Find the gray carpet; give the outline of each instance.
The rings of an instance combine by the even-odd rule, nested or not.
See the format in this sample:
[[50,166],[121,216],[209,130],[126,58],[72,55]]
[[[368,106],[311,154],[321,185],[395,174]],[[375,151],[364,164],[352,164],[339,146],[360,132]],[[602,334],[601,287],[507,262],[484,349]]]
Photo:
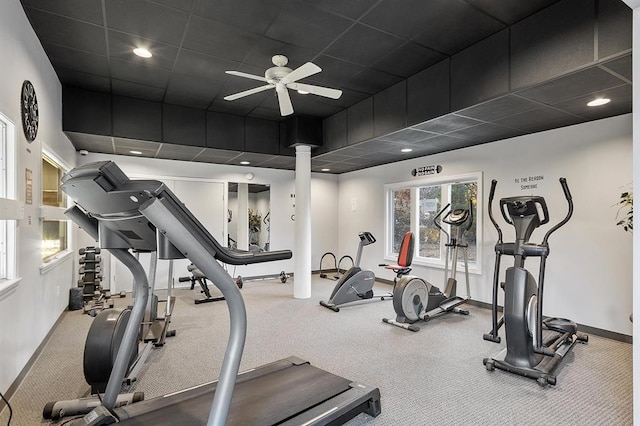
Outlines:
[[[588,345],[578,344],[558,372],[558,384],[542,389],[535,381],[500,371],[486,372],[481,359],[497,353],[503,346],[484,341],[481,335],[490,328],[490,311],[470,305],[470,316],[447,315],[421,325],[421,332],[414,333],[384,324],[380,318],[395,317],[391,301],[377,301],[341,309],[338,314],[319,306],[317,301],[327,298],[335,282],[314,276],[312,299],[296,300],[292,298],[292,279],[283,285],[277,280],[246,282],[242,291],[248,310],[249,329],[241,369],[248,369],[292,355],[308,360],[311,364],[352,380],[379,387],[382,395],[382,414],[375,419],[363,414],[350,421],[349,425],[409,425],[430,423],[484,425],[526,425],[555,423],[566,425],[632,425],[632,345],[591,335]],[[176,290],[177,299],[172,326],[178,335],[168,339],[165,348],[155,349],[135,390],[145,392],[146,399],[216,379],[228,336],[228,313],[223,302],[194,305],[198,291]],[[89,389],[82,375],[82,356],[85,336],[92,318],[75,311],[66,313],[40,356],[11,401],[14,411],[13,426],[48,423],[41,419],[42,408],[47,401],[87,396]],[[0,424],[6,424],[9,412],[5,409],[0,415]],[[116,299],[116,306],[124,306],[126,299]],[[380,291],[389,290],[388,286],[381,284]]]

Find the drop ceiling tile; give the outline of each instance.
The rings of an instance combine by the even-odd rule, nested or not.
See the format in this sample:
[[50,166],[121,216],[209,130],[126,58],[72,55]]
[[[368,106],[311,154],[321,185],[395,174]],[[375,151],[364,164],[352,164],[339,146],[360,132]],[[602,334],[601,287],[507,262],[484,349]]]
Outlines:
[[423,140],[435,136],[439,133],[429,132],[408,128],[387,135],[381,136],[378,139],[386,141],[398,142],[409,143],[418,143]]
[[186,28],[189,15],[185,12],[170,8],[148,1],[112,0],[105,2],[107,22],[110,28],[138,36],[150,40],[154,40],[175,46],[179,46]]
[[157,102],[161,102],[163,100],[165,93],[165,89],[145,85],[122,80],[112,79],[111,82],[113,94]]
[[360,65],[353,64],[343,60],[324,55],[320,55],[313,62],[321,68],[322,72],[312,76],[304,82],[310,82],[313,84],[325,85],[331,87],[337,87],[342,89],[348,88],[345,83],[366,68]]
[[366,12],[379,1],[377,0],[351,0],[347,1],[341,0],[301,0],[305,3],[313,4],[314,6],[332,13],[356,20],[362,16]]
[[219,112],[241,116],[245,116],[255,108],[255,106],[241,103],[238,103],[234,101],[228,101],[221,99],[215,99],[211,104],[207,110]]
[[[555,105],[555,107],[576,115],[592,120],[632,112],[632,85],[625,85],[616,88],[603,90],[584,97],[577,98],[564,102]],[[597,98],[608,98],[612,101],[605,105],[594,107],[587,106],[588,102]]]
[[207,109],[222,86],[221,82],[191,75],[186,75],[173,73],[168,84],[164,101],[168,103],[193,107],[199,109]]
[[243,0],[241,6],[236,2],[230,1],[195,0],[195,4],[193,10],[193,14],[213,20],[223,20],[224,23],[235,28],[258,34],[264,34],[270,24],[278,14],[286,0]]
[[512,115],[540,108],[540,104],[513,94],[509,94],[495,99],[490,100],[456,112],[457,115],[468,117],[483,121],[489,122]]
[[273,159],[274,155],[255,153],[243,152],[238,156],[233,158],[226,163],[231,164],[235,164],[240,165],[240,161],[248,161],[251,163],[250,166],[257,166],[266,161]]
[[108,93],[111,89],[110,78],[92,74],[80,72],[59,67],[56,69],[56,73],[60,81],[64,86],[81,88],[95,91]]
[[56,14],[99,25],[103,25],[102,4],[101,0],[68,0],[62,1],[40,0],[21,0],[22,4],[30,8],[38,9]]
[[302,47],[320,51],[332,42],[351,25],[352,21],[311,6],[302,4],[300,0],[292,0],[284,6],[267,31],[266,36],[270,38]]
[[526,133],[526,131],[516,129],[490,123],[486,123],[471,127],[470,127],[447,134],[448,135],[466,141],[472,142],[472,144],[481,143],[509,138],[522,135]]
[[43,46],[50,60],[55,68],[62,68],[103,76],[109,76],[108,57],[57,45],[44,44]]
[[370,94],[375,94],[401,81],[400,77],[371,68],[366,68],[345,84],[345,86],[356,91],[358,91]]
[[273,55],[283,55],[288,58],[288,62],[287,66],[294,69],[307,62],[312,61],[320,53],[317,51],[299,47],[292,44],[276,40],[266,38],[262,38],[257,42],[253,48],[244,59],[244,63],[264,70],[260,75],[264,75],[264,71],[273,66],[272,59]]
[[90,152],[97,152],[113,154],[114,152],[114,146],[112,138],[113,137],[73,132],[66,131],[65,133],[73,144],[76,150],[86,150]]
[[451,55],[505,28],[506,25],[465,2],[441,0],[418,3],[423,4],[421,13],[425,13],[428,17],[424,22],[422,27],[418,29],[420,33],[412,38],[412,40],[436,51]]
[[372,67],[388,73],[396,75],[405,78],[409,77],[437,63],[446,57],[445,55],[434,51],[413,42],[409,41],[398,48],[385,55],[381,55],[379,60],[373,63]]
[[524,2],[517,0],[498,1],[492,0],[467,0],[470,4],[499,20],[510,25],[515,23],[525,18],[530,15],[539,11],[560,0],[528,0]]
[[201,153],[207,149],[205,148],[192,146],[175,144],[167,143],[163,143],[159,145],[158,154],[166,153],[164,154],[179,152],[183,152],[187,154],[195,156]]
[[494,123],[503,126],[522,130],[530,133],[542,131],[551,129],[580,123],[586,120],[571,114],[550,107],[546,107],[540,109],[529,111],[511,116],[497,121]]
[[482,123],[477,120],[453,114],[449,114],[442,116],[411,127],[415,129],[440,134],[447,133],[473,126],[480,124]]
[[206,148],[193,160],[198,161],[215,161],[219,162],[224,163],[228,161],[241,155],[241,152],[235,151],[222,150]]
[[295,157],[278,156],[271,159],[264,161],[259,164],[260,167],[277,168],[283,168],[294,169],[295,167],[296,161]]
[[258,106],[251,111],[247,116],[253,118],[263,119],[268,120],[277,121],[282,119],[282,117],[278,108],[278,107],[271,108],[260,106]]
[[518,92],[520,96],[550,105],[555,104],[586,95],[595,91],[616,87],[625,84],[625,82],[602,69],[597,67],[593,67],[553,80],[538,85],[529,89]]
[[[112,30],[108,30],[109,52],[110,57],[143,64],[146,66],[157,67],[171,70],[174,65],[178,51],[177,47],[151,40],[144,39],[138,36]],[[146,48],[154,55],[150,58],[141,58],[133,53],[133,49],[140,47]]]
[[597,4],[598,9],[597,13],[598,25],[597,35],[598,41],[598,58],[604,58],[613,54],[626,50],[631,50],[632,44],[633,10],[624,1],[598,1]]
[[149,66],[141,62],[133,62],[116,59],[111,59],[111,74],[112,78],[128,81],[140,84],[162,88],[166,87],[171,72],[168,70]]
[[158,142],[154,142],[143,140],[133,139],[114,137],[113,140],[115,148],[140,150],[151,151],[155,152],[161,147],[162,143]]
[[103,27],[52,14],[35,9],[28,9],[29,18],[33,26],[38,28],[38,37],[43,40],[48,44],[53,44],[100,55],[106,56],[106,51],[105,32]]
[[621,76],[630,82],[632,81],[632,58],[631,54],[618,58],[601,64],[601,66],[612,71],[617,74]]
[[195,0],[154,0],[155,2],[171,8],[178,9],[186,12],[190,12],[192,8],[193,2]]
[[[360,24],[355,24],[343,34],[332,44],[328,48],[324,50],[325,54],[332,56],[365,66],[368,66],[389,52],[396,49],[404,43],[403,39]],[[369,47],[366,49],[362,49],[363,44]]]
[[193,16],[184,38],[183,47],[188,49],[218,57],[238,62],[242,62],[248,51],[249,51],[259,42],[259,36],[248,32],[236,29],[230,25],[196,16]]

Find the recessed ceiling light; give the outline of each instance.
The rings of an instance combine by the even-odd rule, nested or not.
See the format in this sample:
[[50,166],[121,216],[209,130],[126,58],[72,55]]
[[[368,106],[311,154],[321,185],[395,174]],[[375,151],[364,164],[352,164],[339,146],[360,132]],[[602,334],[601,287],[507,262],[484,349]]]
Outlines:
[[327,168],[323,168],[322,170],[321,168],[321,171],[326,172],[330,171],[332,169]]
[[410,148],[405,148],[400,151],[404,153],[412,152],[414,150]]
[[144,48],[135,48],[133,51],[136,55],[141,57],[144,58],[151,58],[152,56],[151,52],[148,50]]
[[133,154],[137,155],[141,155],[142,153],[141,151],[133,150],[131,150],[130,153]]
[[599,106],[604,105],[610,102],[610,99],[606,98],[598,98],[589,102],[587,105],[591,107],[595,106]]
[[251,163],[248,161],[241,161],[240,164],[243,165],[248,165]]
[[301,90],[296,91],[300,94],[307,95],[305,94],[309,94],[309,92],[307,91]]

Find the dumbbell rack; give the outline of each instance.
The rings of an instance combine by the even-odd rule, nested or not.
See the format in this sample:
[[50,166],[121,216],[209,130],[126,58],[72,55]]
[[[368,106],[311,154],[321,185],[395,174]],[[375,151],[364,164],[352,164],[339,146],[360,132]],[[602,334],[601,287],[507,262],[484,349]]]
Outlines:
[[108,308],[112,308],[114,304],[109,290],[102,287],[101,263],[100,248],[96,247],[87,247],[79,249],[79,253],[82,257],[79,259],[80,267],[79,271],[80,277],[78,282],[78,286],[83,288],[83,296],[84,312],[94,317],[101,310]]

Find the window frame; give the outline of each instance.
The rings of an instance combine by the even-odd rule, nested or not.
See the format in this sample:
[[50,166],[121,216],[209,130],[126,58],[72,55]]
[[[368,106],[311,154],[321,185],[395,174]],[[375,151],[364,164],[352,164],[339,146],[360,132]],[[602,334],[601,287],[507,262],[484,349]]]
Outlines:
[[[66,235],[67,247],[50,256],[45,259],[41,252],[41,263],[40,272],[43,273],[47,271],[59,261],[65,258],[72,253],[71,244],[72,246],[72,226],[70,220],[63,214],[71,203],[70,198],[64,193],[65,207],[58,207],[45,205],[42,196],[44,188],[41,188],[40,195],[40,211],[39,215],[41,234],[41,240],[44,241],[44,221],[62,221],[66,222]],[[64,174],[70,170],[71,166],[62,160],[44,146],[41,153],[42,160],[45,161],[45,157],[51,163],[60,169]],[[43,184],[44,174],[41,166],[40,174],[41,185]]]
[[[448,176],[431,176],[415,180],[388,184],[384,186],[385,207],[384,230],[384,257],[386,261],[396,262],[398,254],[393,252],[394,230],[393,224],[394,212],[394,203],[393,198],[394,192],[403,189],[411,189],[411,198],[410,229],[416,236],[420,236],[419,216],[420,202],[419,194],[420,188],[430,186],[443,186],[443,198],[441,202],[441,207],[447,204],[450,194],[450,187],[454,184],[468,183],[475,182],[477,186],[475,224],[476,222],[476,262],[469,262],[469,273],[482,274],[483,246],[483,216],[481,206],[483,206],[483,179],[482,172],[474,172]],[[420,256],[420,248],[418,238],[415,238],[414,255],[413,264],[436,269],[444,269],[445,265],[444,251],[446,242],[445,238],[440,238],[440,258],[438,259]],[[460,259],[459,266],[463,265]]]
[[10,289],[21,280],[17,275],[17,236],[16,229],[17,221],[24,218],[24,204],[17,199],[17,140],[16,127],[12,120],[0,111],[0,236],[0,292]]

